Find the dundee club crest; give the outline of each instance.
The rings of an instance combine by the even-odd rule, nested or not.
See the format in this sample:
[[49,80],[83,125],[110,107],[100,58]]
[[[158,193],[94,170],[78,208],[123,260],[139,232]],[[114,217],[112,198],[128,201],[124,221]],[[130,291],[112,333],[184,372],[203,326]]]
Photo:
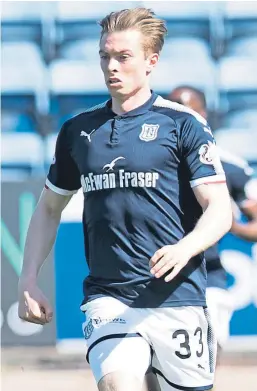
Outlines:
[[139,136],[139,137],[142,141],[146,141],[146,142],[155,140],[157,138],[158,128],[159,130],[159,126],[157,123],[156,125],[150,124],[143,124],[142,126],[142,130]]

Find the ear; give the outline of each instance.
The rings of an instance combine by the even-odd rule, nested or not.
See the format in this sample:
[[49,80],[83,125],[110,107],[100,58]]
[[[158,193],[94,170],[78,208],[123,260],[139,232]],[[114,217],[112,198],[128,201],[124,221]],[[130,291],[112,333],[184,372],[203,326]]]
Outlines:
[[157,53],[151,53],[153,54],[149,54],[146,60],[147,62],[147,73],[151,73],[151,72],[158,62],[159,58],[159,54]]

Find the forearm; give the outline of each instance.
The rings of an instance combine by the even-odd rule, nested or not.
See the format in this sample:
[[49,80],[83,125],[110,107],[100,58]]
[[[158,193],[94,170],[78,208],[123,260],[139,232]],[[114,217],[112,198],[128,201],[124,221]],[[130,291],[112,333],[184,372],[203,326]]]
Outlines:
[[28,231],[25,247],[23,265],[22,270],[21,277],[27,279],[36,280],[41,267],[49,254],[55,241],[58,226],[59,226],[61,214],[57,215],[50,212],[45,205],[41,205],[39,204],[36,209],[32,217]]
[[231,227],[232,219],[231,206],[228,204],[226,208],[217,202],[218,203],[210,203],[199,220],[195,227],[193,231],[184,237],[179,243],[188,248],[191,257],[192,257],[204,251],[216,243],[228,232]]
[[239,223],[235,221],[233,221],[231,232],[237,236],[245,240],[255,242],[257,241],[257,221],[253,221],[246,223]]

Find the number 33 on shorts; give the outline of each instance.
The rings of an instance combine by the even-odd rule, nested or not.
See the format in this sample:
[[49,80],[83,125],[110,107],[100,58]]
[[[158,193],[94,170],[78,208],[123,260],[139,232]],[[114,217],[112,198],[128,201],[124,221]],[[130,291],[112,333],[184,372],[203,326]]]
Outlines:
[[[152,362],[153,372],[157,375],[162,390],[167,391],[179,389],[184,390],[208,390],[212,388],[216,362],[216,342],[209,319],[208,310],[198,307],[188,307],[177,311],[181,313],[175,320],[174,310],[170,309],[162,310],[162,312],[166,311],[168,316],[173,311],[173,316],[170,321],[169,328],[162,332],[160,331],[153,336],[153,348],[154,352]],[[187,315],[187,321],[181,319]],[[192,315],[198,315],[197,318]]]

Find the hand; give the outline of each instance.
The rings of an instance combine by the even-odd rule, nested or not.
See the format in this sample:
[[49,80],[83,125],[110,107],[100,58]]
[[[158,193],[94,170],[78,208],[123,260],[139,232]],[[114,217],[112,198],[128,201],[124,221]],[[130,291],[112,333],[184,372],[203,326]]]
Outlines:
[[150,268],[151,266],[150,272],[157,278],[162,277],[167,271],[172,270],[165,278],[166,283],[167,282],[171,281],[188,262],[191,257],[184,245],[178,243],[174,245],[168,245],[163,247],[156,252],[150,260]]
[[28,322],[39,324],[43,325],[50,322],[53,316],[53,312],[51,307],[48,301],[41,291],[36,285],[37,284],[25,283],[20,280],[19,283],[19,297],[18,316],[22,319]]

